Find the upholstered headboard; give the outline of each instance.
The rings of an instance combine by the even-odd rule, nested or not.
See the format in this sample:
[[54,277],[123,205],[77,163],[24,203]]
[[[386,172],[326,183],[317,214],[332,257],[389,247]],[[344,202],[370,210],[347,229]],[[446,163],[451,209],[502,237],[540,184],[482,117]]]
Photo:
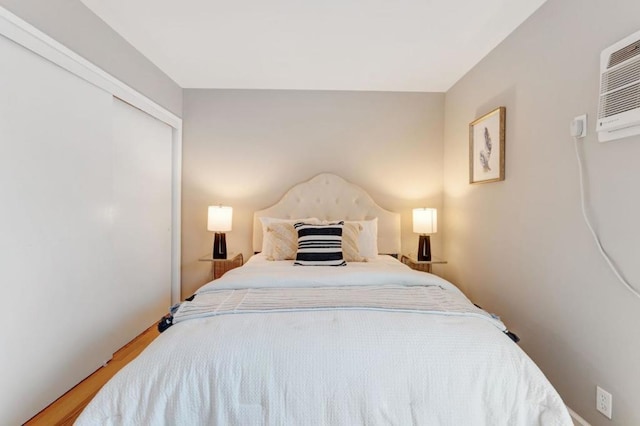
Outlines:
[[258,217],[271,217],[289,219],[311,217],[315,217],[322,220],[365,220],[378,218],[378,249],[381,254],[399,254],[401,246],[400,214],[388,211],[377,205],[371,197],[361,188],[348,182],[336,175],[325,173],[316,176],[308,181],[295,185],[274,206],[254,212],[253,239],[253,248],[255,253],[262,250],[262,227]]

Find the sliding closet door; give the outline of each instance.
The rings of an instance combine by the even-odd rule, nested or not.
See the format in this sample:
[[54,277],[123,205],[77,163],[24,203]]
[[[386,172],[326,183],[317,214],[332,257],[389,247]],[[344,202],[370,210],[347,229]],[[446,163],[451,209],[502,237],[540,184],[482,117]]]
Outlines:
[[115,350],[156,321],[171,301],[171,128],[26,49],[0,36],[0,275],[2,290],[0,338],[0,424],[21,424],[109,360]]
[[170,305],[171,285],[171,199],[172,129],[166,124],[115,98],[113,102],[113,137],[115,153],[114,172],[113,238],[117,268],[115,288],[118,299],[118,320],[121,326],[117,328],[116,347],[120,347],[141,333],[140,324],[151,325],[167,312]]
[[0,329],[0,424],[20,424],[91,372],[111,355],[109,343],[103,339],[101,330],[107,330],[114,314],[110,287],[114,281],[114,261],[111,237],[113,200],[112,189],[113,150],[111,144],[112,96],[0,36],[0,267],[3,295],[1,313],[3,320]]

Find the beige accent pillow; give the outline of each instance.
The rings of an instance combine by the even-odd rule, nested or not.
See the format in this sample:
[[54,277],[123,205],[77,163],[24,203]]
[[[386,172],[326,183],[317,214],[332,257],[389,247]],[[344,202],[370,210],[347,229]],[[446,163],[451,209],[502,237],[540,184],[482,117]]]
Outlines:
[[[367,238],[369,235],[362,235],[367,232],[364,225],[368,225],[369,221],[344,221],[342,240],[342,250],[345,261],[350,262],[366,262],[368,257],[361,252],[361,241],[363,241],[363,237]],[[321,222],[324,224],[332,223],[332,221],[327,221],[325,220]]]
[[264,245],[265,250],[264,254],[268,260],[290,260],[295,259],[297,251],[298,241],[297,233],[292,223],[281,222],[279,223],[272,223],[267,226],[266,236],[268,243]]
[[364,262],[367,260],[360,255],[358,242],[360,233],[362,230],[362,225],[357,223],[345,223],[343,227],[342,242],[342,250],[345,261],[350,262]]
[[[262,253],[269,259],[269,255],[273,252],[272,242],[273,238],[271,238],[267,230],[270,225],[274,224],[285,223],[290,224],[293,228],[293,224],[298,222],[313,223],[317,223],[320,221],[316,218],[287,219],[274,218],[268,217],[258,217],[262,225],[263,235]],[[297,239],[297,233],[295,233],[296,237]]]
[[377,225],[378,219],[375,218],[370,220],[356,221],[345,221],[345,225],[350,224],[358,224],[361,226],[358,241],[359,255],[367,259],[374,259],[378,256],[377,235]]

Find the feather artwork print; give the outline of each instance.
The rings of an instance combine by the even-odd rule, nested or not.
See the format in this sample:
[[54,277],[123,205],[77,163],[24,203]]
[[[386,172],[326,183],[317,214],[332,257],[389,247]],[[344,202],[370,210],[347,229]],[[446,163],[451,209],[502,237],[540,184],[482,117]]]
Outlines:
[[473,121],[469,124],[469,152],[468,156],[469,164],[469,184],[489,182],[495,182],[504,180],[505,158],[504,154],[505,132],[506,107],[498,107],[492,111],[481,116]]
[[484,134],[485,144],[484,149],[481,150],[479,154],[480,163],[482,164],[483,170],[485,172],[491,171],[489,164],[492,148],[491,136],[487,127],[484,127]]

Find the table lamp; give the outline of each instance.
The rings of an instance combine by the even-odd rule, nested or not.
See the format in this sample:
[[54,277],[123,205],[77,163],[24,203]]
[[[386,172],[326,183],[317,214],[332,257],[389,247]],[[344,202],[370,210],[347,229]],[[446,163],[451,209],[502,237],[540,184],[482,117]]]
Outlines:
[[430,234],[437,233],[437,210],[433,208],[418,208],[413,210],[413,232],[420,234],[417,261],[431,261]]
[[212,255],[213,259],[227,259],[227,253],[225,233],[232,230],[232,207],[224,206],[208,206],[208,230],[215,232]]

